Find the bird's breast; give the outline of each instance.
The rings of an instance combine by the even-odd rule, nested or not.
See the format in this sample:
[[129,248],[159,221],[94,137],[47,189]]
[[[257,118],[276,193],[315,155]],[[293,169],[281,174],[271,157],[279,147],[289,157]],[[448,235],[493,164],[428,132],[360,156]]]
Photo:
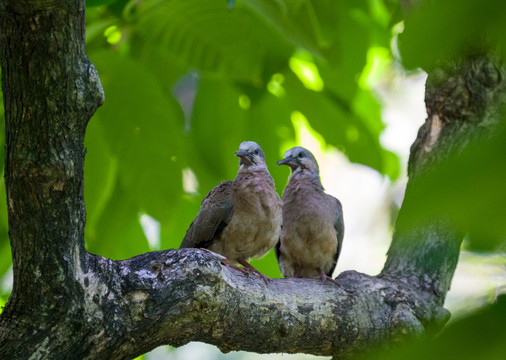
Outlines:
[[249,179],[249,181],[241,183],[235,187],[233,193],[234,213],[230,222],[224,230],[222,236],[226,254],[230,259],[260,257],[266,254],[278,241],[281,229],[282,215],[281,200],[275,190],[272,181],[264,181],[257,179]]
[[283,224],[281,234],[281,250],[287,263],[291,264],[300,270],[307,268],[311,272],[318,268],[327,268],[332,265],[334,255],[337,250],[337,239],[334,224],[334,215],[333,202],[329,200],[326,194],[305,184],[291,184],[296,185],[286,189],[283,195]]

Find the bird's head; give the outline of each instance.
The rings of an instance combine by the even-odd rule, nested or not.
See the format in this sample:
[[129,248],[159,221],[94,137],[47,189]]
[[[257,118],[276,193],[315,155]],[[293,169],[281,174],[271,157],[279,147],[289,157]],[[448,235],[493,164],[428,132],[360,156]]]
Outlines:
[[240,168],[262,167],[266,167],[265,160],[265,156],[263,151],[260,146],[256,143],[252,141],[245,141],[240,144],[239,150],[234,154],[239,157],[239,162]]
[[291,169],[293,173],[297,171],[302,171],[307,170],[312,174],[319,175],[319,169],[318,164],[313,154],[308,150],[302,147],[293,147],[285,152],[285,158],[277,162],[277,165],[288,165]]

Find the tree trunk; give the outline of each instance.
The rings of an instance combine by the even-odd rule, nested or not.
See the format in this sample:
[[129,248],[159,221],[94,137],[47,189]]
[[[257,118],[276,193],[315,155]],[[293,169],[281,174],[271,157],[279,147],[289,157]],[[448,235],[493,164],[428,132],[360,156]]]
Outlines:
[[476,129],[493,127],[490,110],[498,103],[504,104],[504,71],[483,55],[436,71],[428,77],[426,100],[429,116],[413,146],[409,166],[410,179],[385,268],[377,278],[348,270],[338,277],[342,287],[309,279],[275,279],[268,287],[256,276],[250,277],[224,266],[210,254],[196,249],[171,250],[148,253],[123,261],[115,261],[87,253],[84,247],[85,212],[83,195],[84,139],[86,124],[104,98],[98,77],[84,50],[84,1],[5,0],[0,5],[0,56],[6,120],[6,182],[11,246],[13,255],[14,283],[12,294],[0,318],[0,358],[91,358],[131,359],[162,344],[177,346],[196,340],[214,344],[224,351],[245,350],[260,352],[301,352],[324,355],[348,356],[364,350],[387,346],[395,341],[440,329],[449,318],[449,312],[442,307],[457,261],[462,236],[454,230],[445,214],[434,213],[432,220],[413,224],[409,217],[411,193],[416,192],[417,179],[443,159],[448,151],[465,147],[469,135]]

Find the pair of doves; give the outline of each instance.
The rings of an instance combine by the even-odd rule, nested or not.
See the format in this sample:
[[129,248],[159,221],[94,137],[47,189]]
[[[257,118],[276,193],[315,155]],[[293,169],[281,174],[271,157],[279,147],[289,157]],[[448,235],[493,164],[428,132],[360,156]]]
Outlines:
[[[187,231],[180,248],[203,248],[222,255],[220,259],[223,264],[245,272],[252,271],[258,274],[266,284],[271,280],[248,263],[247,259],[264,256],[273,246],[281,272],[284,277],[319,277],[323,281],[328,280],[340,286],[332,277],[341,250],[344,233],[344,223],[341,203],[334,197],[325,193],[320,180],[318,163],[312,153],[303,147],[294,147],[285,152],[285,158],[277,162],[278,165],[288,165],[292,171],[281,200],[274,187],[274,181],[267,168],[264,153],[257,143],[250,141],[244,141],[235,155],[239,157],[239,168],[236,178],[232,181],[225,181],[213,188],[201,203],[201,209]],[[237,267],[235,263],[241,264],[245,268]]]

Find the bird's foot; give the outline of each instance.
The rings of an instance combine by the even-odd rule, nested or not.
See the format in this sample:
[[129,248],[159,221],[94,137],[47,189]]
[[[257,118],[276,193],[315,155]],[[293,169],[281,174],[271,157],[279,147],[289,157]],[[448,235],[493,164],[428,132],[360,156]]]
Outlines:
[[244,259],[241,258],[236,261],[245,267],[240,267],[235,265],[231,263],[231,261],[222,255],[205,248],[198,248],[213,255],[218,258],[221,263],[225,266],[235,269],[241,272],[246,275],[252,274],[251,272],[255,273],[260,276],[267,286],[271,281],[273,280],[263,274],[255,268]]
[[324,282],[327,280],[331,282],[340,288],[342,288],[341,284],[335,280],[331,277],[324,273],[325,272],[321,269],[319,268],[316,270],[318,270],[320,274],[319,278]]
[[223,263],[222,264],[226,266],[237,270],[241,272],[246,275],[249,275],[250,273],[247,269],[237,266],[233,264],[226,258],[222,259],[224,260],[219,260]]
[[331,277],[326,275],[325,279],[321,279],[324,281],[327,280],[331,282],[340,288],[342,288],[341,284]]
[[272,279],[263,274],[255,268],[244,259],[243,258],[239,258],[238,260],[237,258],[238,263],[239,263],[244,266],[244,270],[248,270],[257,274],[261,277],[265,284],[268,285],[272,280]]
[[216,257],[221,261],[224,259],[228,261],[228,259],[224,256],[222,255],[205,248],[199,248],[199,249],[208,253],[215,256]]
[[342,286],[338,281],[327,275],[320,269],[318,269],[320,276],[314,278],[322,280],[324,282],[328,280],[340,288],[348,292],[354,293],[355,291],[355,290],[348,288]]
[[231,263],[229,259],[222,255],[205,248],[198,248],[213,255],[218,258],[218,259],[223,265],[237,270],[243,273],[244,274],[249,275],[249,271],[248,270],[241,267],[235,265]]

